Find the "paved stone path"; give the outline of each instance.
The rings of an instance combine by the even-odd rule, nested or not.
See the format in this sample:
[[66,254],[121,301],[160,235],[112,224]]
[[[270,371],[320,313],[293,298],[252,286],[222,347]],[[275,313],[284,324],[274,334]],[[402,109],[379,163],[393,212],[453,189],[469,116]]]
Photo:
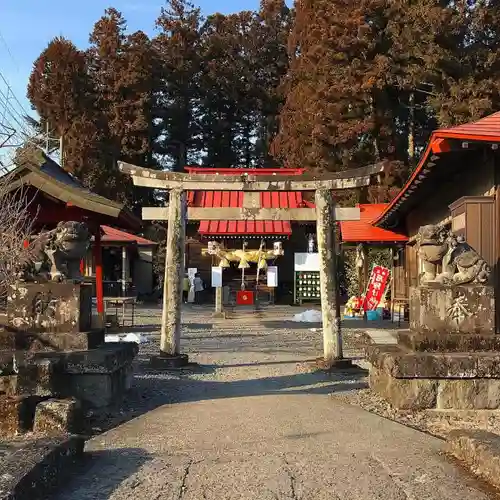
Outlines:
[[[308,325],[289,325],[279,313],[260,318],[231,320],[214,325],[201,310],[186,314],[183,342],[192,358],[209,367],[202,374],[152,374],[140,365],[135,390],[141,390],[149,408],[155,409],[92,439],[88,444],[89,460],[85,470],[79,471],[57,498],[61,500],[139,499],[184,500],[364,500],[373,499],[396,500],[481,500],[489,498],[469,477],[440,454],[442,441],[332,399],[328,394],[365,387],[365,374],[361,370],[331,375],[310,372],[304,363],[316,356],[321,345],[321,333]],[[357,331],[346,330],[347,354],[357,353]],[[143,356],[156,350],[156,343],[142,347]],[[131,395],[130,405],[136,404]]]

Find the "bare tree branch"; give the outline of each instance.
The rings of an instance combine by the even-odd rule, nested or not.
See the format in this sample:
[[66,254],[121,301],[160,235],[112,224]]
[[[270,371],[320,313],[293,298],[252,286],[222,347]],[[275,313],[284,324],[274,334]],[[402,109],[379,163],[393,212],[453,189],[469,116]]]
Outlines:
[[33,249],[30,243],[30,236],[32,232],[35,216],[30,208],[33,198],[29,196],[26,188],[21,187],[11,191],[12,174],[0,178],[0,307],[5,306],[8,289],[18,278],[19,271],[25,263],[31,260]]

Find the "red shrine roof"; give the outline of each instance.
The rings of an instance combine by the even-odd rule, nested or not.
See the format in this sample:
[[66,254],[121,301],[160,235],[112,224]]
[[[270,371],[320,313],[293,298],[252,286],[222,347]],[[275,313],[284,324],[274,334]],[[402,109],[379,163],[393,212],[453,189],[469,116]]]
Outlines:
[[500,111],[491,115],[485,117],[475,122],[464,124],[450,128],[443,129],[439,129],[432,134],[436,137],[445,138],[470,139],[469,140],[500,142]]
[[342,242],[349,243],[388,242],[405,242],[409,239],[402,234],[374,226],[372,223],[390,204],[359,204],[360,212],[360,220],[356,221],[341,221],[340,224]]
[[456,139],[459,140],[485,142],[495,143],[500,142],[500,111],[474,122],[448,128],[435,130],[432,134],[417,166],[403,187],[398,194],[376,218],[372,223],[378,226],[388,223],[389,219],[394,217],[398,210],[406,201],[410,196],[412,192],[416,191],[418,186],[427,175],[430,167],[434,167],[433,156],[451,151],[450,140]]
[[38,224],[56,223],[62,220],[80,220],[84,218],[99,223],[112,223],[128,229],[138,229],[141,225],[141,220],[126,208],[124,204],[119,203],[98,195],[87,189],[74,177],[41,151],[32,151],[21,155],[16,161],[16,168],[8,173],[9,187],[11,191],[30,186],[36,190],[36,196],[42,195],[47,202],[56,204],[52,210],[33,202],[34,198],[30,199],[30,207],[34,212],[34,216]]
[[157,245],[157,243],[142,237],[108,226],[104,225],[100,227],[102,232],[101,242],[105,244],[106,243],[115,243],[136,244],[140,246],[153,246]]
[[[224,220],[216,221],[201,220],[198,232],[203,235],[291,235],[292,231],[290,221],[232,221]],[[243,192],[229,191],[190,191],[188,195],[188,205],[193,207],[212,208],[237,208],[243,206]],[[302,192],[267,191],[260,193],[261,208],[292,208],[311,207],[310,203],[303,199]],[[187,172],[195,174],[206,174],[237,175],[247,174],[252,175],[301,175],[305,169],[290,169],[286,168],[266,169],[222,169],[191,167],[186,167]]]

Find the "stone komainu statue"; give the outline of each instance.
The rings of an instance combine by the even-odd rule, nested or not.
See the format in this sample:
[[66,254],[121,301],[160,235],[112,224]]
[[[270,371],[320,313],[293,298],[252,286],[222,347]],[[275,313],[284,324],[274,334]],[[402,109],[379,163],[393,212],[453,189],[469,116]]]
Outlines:
[[85,257],[91,242],[91,234],[86,224],[81,222],[69,221],[59,223],[55,229],[42,232],[31,237],[30,242],[32,249],[30,261],[23,264],[19,277],[25,281],[42,280],[62,281],[64,280],[81,281],[80,262]]
[[[420,284],[433,283],[440,283],[450,285],[457,285],[477,283],[486,284],[489,280],[491,271],[485,260],[467,243],[463,237],[454,234],[449,230],[439,225],[427,225],[419,228],[417,236],[418,254],[423,264],[423,272],[420,277]],[[437,274],[438,266],[441,266],[441,272]]]

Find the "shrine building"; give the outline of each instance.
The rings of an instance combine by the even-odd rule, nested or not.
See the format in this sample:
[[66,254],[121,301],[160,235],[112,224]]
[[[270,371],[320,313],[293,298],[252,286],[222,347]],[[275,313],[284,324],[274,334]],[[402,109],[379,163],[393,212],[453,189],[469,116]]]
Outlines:
[[[291,302],[298,291],[298,274],[295,270],[296,254],[303,254],[308,252],[309,239],[317,235],[314,221],[266,220],[260,221],[244,220],[224,220],[224,209],[244,207],[244,193],[236,191],[197,191],[187,193],[187,201],[188,207],[220,209],[221,216],[220,220],[189,220],[186,229],[185,269],[196,268],[205,283],[206,288],[210,291],[211,277],[211,268],[218,265],[218,259],[204,252],[210,241],[221,243],[226,249],[241,249],[245,243],[247,250],[258,250],[263,240],[267,250],[274,248],[272,243],[280,241],[285,253],[274,261],[268,261],[268,265],[278,267],[278,285],[275,290],[267,286],[266,272],[259,271],[258,299],[262,302]],[[260,208],[314,208],[313,195],[308,200],[308,193],[298,192],[274,191],[251,193],[258,197],[257,203]],[[243,283],[248,290],[255,290],[257,277],[257,264],[252,264],[243,274],[237,263],[231,263],[230,267],[223,270],[223,285],[233,299]],[[244,174],[255,175],[301,175],[305,169],[239,169],[235,168],[219,169],[196,167],[185,167],[186,172],[190,174],[211,174],[240,176]],[[319,290],[311,290],[317,286],[310,284],[307,299],[313,302],[319,300]],[[310,272],[312,282],[317,279],[319,287],[319,271],[312,265]]]
[[493,272],[493,284],[495,288],[496,314],[496,329],[500,332],[500,274],[498,268],[500,252],[500,111],[477,121],[450,128],[440,129],[433,132],[415,170],[399,193],[372,222],[373,227],[397,231],[409,238],[402,255],[404,269],[406,297],[410,286],[417,286],[422,267],[417,251],[416,236],[420,226],[431,224],[444,226],[461,236],[486,260]]
[[[8,174],[10,192],[25,198],[33,218],[33,231],[37,232],[44,229],[53,229],[60,221],[73,221],[86,222],[93,236],[92,254],[88,259],[87,265],[82,261],[82,272],[86,267],[92,271],[92,276],[88,277],[94,285],[98,316],[104,319],[103,241],[109,245],[109,237],[117,239],[112,227],[137,231],[141,226],[142,222],[122,204],[98,195],[85,188],[77,179],[40,151],[35,151],[27,154],[16,163],[16,168]],[[123,232],[120,237],[123,239]]]

